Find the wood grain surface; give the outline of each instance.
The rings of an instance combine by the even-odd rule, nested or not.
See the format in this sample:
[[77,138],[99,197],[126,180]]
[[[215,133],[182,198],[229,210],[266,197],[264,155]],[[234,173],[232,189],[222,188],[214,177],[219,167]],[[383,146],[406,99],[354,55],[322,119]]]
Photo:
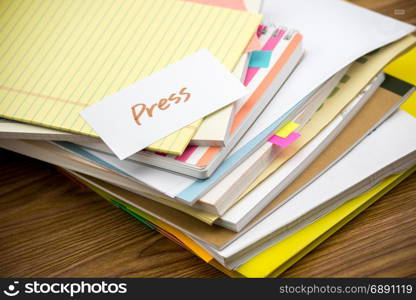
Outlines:
[[[73,183],[51,165],[0,149],[0,257],[0,277],[199,277],[226,277],[222,273],[158,233],[149,229],[125,213],[110,204],[94,193]],[[282,277],[416,277],[416,173],[399,185],[284,273]],[[411,23],[416,24],[416,0],[382,0],[378,1],[360,0],[352,2]]]

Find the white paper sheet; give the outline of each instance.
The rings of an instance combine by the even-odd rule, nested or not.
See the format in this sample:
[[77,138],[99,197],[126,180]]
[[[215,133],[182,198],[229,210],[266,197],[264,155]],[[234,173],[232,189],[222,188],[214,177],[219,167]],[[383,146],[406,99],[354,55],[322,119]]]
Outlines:
[[206,49],[202,49],[193,54],[98,102],[82,111],[81,115],[94,129],[102,139],[120,159],[124,159],[178,130],[208,115],[246,95],[248,91],[238,79]]

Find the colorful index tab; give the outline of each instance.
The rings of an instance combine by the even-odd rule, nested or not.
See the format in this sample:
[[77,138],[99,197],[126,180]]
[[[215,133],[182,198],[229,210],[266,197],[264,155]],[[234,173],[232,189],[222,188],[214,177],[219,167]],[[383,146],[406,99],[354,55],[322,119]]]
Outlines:
[[[264,51],[273,51],[276,47],[278,43],[283,37],[286,31],[284,30],[277,29],[271,37],[266,42],[261,50]],[[253,67],[248,67],[245,80],[244,81],[244,85],[246,85],[246,87],[259,70],[259,68]]]
[[301,135],[299,133],[293,132],[288,136],[289,137],[284,138],[275,135],[270,138],[269,139],[268,141],[274,144],[283,148],[287,147],[297,140]]
[[301,125],[291,121],[285,125],[280,129],[277,131],[276,131],[275,135],[284,138],[286,138]]
[[253,51],[250,58],[249,65],[250,68],[254,67],[255,68],[265,68],[269,67],[272,54],[272,51]]

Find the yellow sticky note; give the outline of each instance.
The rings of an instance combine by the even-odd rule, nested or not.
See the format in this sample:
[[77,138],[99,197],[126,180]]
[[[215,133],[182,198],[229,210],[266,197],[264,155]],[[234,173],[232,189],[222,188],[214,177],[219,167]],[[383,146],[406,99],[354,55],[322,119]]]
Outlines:
[[416,46],[409,51],[403,55],[399,57],[393,61],[385,67],[384,72],[394,77],[398,78],[411,84],[416,86]]
[[[57,129],[96,137],[97,135],[79,114],[85,108],[164,68],[201,49],[206,48],[230,71],[235,67],[261,20],[261,15],[248,12],[175,0],[116,0],[112,1],[92,0],[33,0],[29,1],[17,0],[1,0],[0,5],[1,14],[0,23],[1,32],[0,41],[0,116],[11,119]],[[188,129],[176,135],[176,141],[186,140],[196,132]],[[158,151],[170,152],[170,149],[163,148]],[[170,141],[164,145],[176,145]]]
[[405,111],[411,115],[416,118],[416,92],[411,93],[413,94],[399,107],[404,111]]
[[277,131],[276,131],[275,135],[276,135],[283,138],[287,138],[293,131],[297,129],[300,125],[294,122],[291,121],[285,125],[280,129]]

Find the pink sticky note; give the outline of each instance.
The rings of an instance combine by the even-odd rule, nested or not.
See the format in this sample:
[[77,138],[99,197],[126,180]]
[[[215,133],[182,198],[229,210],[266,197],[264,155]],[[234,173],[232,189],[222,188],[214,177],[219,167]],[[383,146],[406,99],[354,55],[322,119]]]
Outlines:
[[268,141],[276,145],[284,148],[289,146],[301,136],[300,134],[296,132],[292,132],[290,135],[285,138],[280,137],[275,135],[270,138],[269,139]]

